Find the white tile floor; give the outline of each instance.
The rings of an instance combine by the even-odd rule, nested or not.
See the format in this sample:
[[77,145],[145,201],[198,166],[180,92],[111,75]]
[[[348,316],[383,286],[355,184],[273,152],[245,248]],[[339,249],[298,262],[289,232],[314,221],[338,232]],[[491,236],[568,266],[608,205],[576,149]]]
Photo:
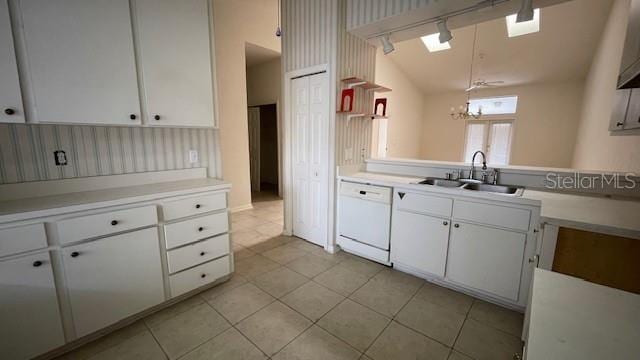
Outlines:
[[333,255],[314,245],[293,237],[280,236],[283,221],[281,200],[256,202],[254,210],[233,214],[232,219],[236,274],[228,281],[70,353],[61,358],[68,359],[226,359],[371,359],[375,360],[400,359],[511,360],[515,353],[521,353],[520,333],[523,319],[521,314],[487,303],[343,252]]

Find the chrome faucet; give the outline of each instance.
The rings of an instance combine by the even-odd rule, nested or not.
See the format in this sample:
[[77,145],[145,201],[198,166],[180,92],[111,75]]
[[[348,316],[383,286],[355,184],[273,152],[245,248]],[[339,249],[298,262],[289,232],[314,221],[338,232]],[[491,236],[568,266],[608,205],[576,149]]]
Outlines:
[[486,161],[486,157],[484,153],[482,151],[478,150],[473,155],[472,160],[471,167],[468,178],[470,180],[474,180],[473,176],[475,171],[475,159],[477,154],[480,153],[483,158],[482,165],[483,163],[482,170],[487,170]]

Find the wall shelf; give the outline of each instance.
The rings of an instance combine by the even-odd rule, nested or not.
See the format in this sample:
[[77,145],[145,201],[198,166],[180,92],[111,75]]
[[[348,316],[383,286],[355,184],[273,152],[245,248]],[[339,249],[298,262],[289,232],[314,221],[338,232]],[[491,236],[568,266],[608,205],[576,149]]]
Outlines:
[[355,77],[348,77],[350,78],[345,78],[340,81],[346,84],[348,88],[353,88],[358,87],[364,89],[365,91],[384,92],[388,92],[392,91],[391,89],[359,78]]

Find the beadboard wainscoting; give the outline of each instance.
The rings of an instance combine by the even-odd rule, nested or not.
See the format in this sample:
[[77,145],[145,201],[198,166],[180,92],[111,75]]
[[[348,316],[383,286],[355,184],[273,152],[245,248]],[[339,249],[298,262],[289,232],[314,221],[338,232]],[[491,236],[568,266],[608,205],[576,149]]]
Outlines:
[[[218,134],[212,129],[176,128],[148,128],[48,125],[0,124],[0,184],[19,183],[24,182],[157,171],[207,167],[210,177],[219,177],[219,159],[216,142]],[[54,153],[57,149],[66,152],[68,164],[64,166],[55,166]],[[198,161],[191,163],[189,159],[189,150],[198,150]]]

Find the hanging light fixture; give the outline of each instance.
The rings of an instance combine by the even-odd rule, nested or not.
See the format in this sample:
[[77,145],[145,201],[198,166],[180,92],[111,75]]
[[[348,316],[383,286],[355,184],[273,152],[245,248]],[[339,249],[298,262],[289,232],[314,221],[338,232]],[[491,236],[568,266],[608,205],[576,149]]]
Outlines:
[[534,10],[532,2],[532,0],[522,0],[521,7],[517,14],[516,20],[516,24],[517,23],[525,22],[533,20],[534,16]]
[[[455,107],[452,107],[450,115],[452,119],[457,120],[467,120],[471,119],[478,120],[482,115],[482,108],[480,107],[478,108],[478,112],[474,113],[470,111],[470,97],[471,91],[467,91],[467,99],[466,104],[459,106],[459,110],[457,113]],[[474,39],[473,44],[471,61],[469,79],[469,84],[468,89],[471,89],[473,84],[473,68],[475,57],[475,51],[477,40],[477,32],[479,26],[475,25],[474,34]]]
[[395,49],[389,38],[389,34],[387,34],[382,37],[381,38],[381,42],[383,47],[383,51],[385,55],[386,55],[394,51]]
[[439,31],[439,40],[441,44],[445,43],[449,41],[453,38],[451,33],[447,26],[447,19],[443,19],[443,20],[437,22],[437,27]]
[[281,37],[282,33],[282,31],[280,25],[280,19],[281,1],[279,0],[277,2],[277,27],[275,32],[275,36],[277,37]]

